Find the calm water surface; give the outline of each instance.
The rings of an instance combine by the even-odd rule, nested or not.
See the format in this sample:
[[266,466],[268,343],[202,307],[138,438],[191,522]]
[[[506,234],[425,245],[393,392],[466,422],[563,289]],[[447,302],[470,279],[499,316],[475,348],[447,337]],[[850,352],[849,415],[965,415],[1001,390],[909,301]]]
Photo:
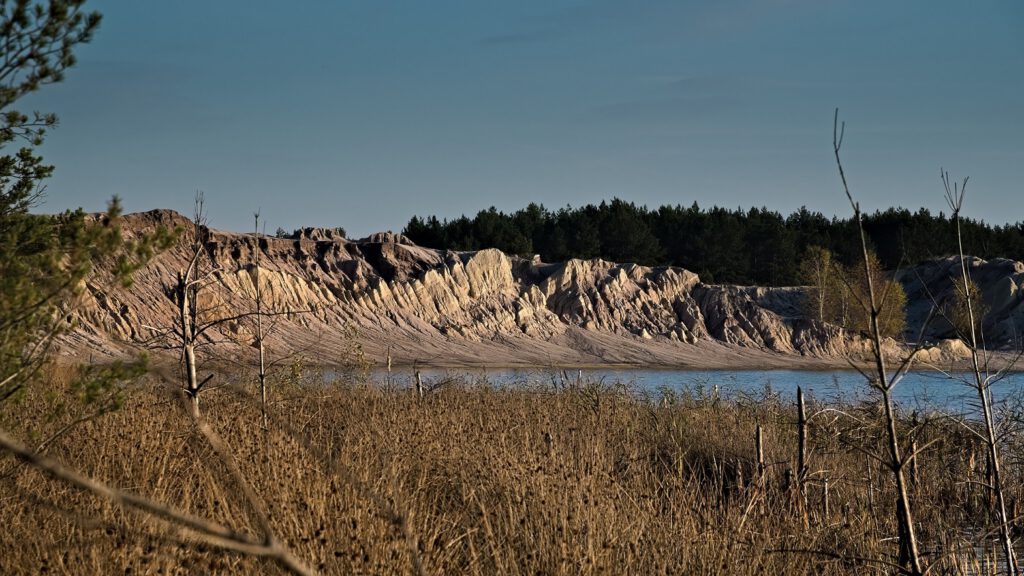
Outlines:
[[[768,390],[785,398],[795,398],[798,385],[814,399],[825,401],[857,401],[871,398],[870,390],[863,376],[853,371],[735,370],[689,370],[593,369],[582,371],[583,381],[597,381],[607,385],[625,384],[638,391],[658,394],[668,390],[675,393],[708,394],[717,393],[725,398],[748,397],[759,398]],[[894,397],[903,408],[913,410],[939,410],[956,413],[973,411],[978,394],[964,382],[973,381],[973,375],[955,373],[952,378],[935,372],[910,372],[895,388]],[[560,385],[566,382],[574,382],[582,375],[578,370],[525,369],[479,369],[475,370],[422,370],[423,379],[430,384],[453,378],[471,380],[485,378],[490,383],[501,386],[528,385]],[[1010,373],[992,386],[994,400],[998,402],[1014,400],[1024,394],[1024,373]],[[398,384],[410,384],[412,379],[410,372],[396,371],[391,378]]]

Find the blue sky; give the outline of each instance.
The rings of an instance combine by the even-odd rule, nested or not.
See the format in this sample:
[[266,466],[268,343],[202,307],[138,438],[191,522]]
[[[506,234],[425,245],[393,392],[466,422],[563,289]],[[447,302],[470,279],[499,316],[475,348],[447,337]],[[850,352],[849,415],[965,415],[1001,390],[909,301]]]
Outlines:
[[23,102],[21,108],[58,112],[62,121],[42,150],[56,168],[42,211],[80,206],[97,211],[116,193],[131,212],[165,206],[189,213],[195,190],[204,190],[211,226],[248,231],[254,210],[261,209],[269,229],[342,225],[353,236],[403,227],[412,214],[452,217],[490,207],[513,211],[533,200],[554,208],[619,197],[642,204],[763,205],[786,213],[804,205],[827,214],[848,214],[831,155],[831,120],[836,106],[848,123],[844,158],[853,191],[867,211],[894,205],[943,209],[939,167],[972,179],[965,213],[996,223],[1024,220],[1024,105],[1024,3],[1017,1],[724,0],[464,1],[204,1],[104,0],[89,3],[105,17],[93,43],[78,50],[80,63],[61,85],[50,86]]

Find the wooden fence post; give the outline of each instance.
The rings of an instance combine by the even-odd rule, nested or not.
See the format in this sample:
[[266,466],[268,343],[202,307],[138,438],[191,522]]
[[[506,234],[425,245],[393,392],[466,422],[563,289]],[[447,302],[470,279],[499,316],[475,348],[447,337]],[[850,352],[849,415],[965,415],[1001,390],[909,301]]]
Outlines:
[[796,477],[796,485],[799,505],[801,506],[803,519],[806,527],[809,523],[808,514],[807,512],[808,506],[807,496],[805,488],[805,484],[808,473],[807,460],[807,422],[805,398],[801,387],[797,387],[797,406],[798,418],[797,422],[798,432],[798,457]]
[[757,490],[761,501],[760,504],[761,512],[764,513],[765,509],[765,501],[767,496],[766,491],[766,469],[764,453],[763,436],[763,431],[761,425],[757,424],[755,431],[756,456],[757,464],[757,479],[756,477]]

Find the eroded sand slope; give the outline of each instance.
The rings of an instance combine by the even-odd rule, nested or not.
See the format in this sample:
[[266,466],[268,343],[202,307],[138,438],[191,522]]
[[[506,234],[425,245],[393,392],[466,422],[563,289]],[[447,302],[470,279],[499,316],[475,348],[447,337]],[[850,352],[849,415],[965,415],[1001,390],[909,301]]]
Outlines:
[[[213,231],[205,248],[215,268],[201,294],[205,319],[222,318],[254,309],[254,252],[259,249],[266,307],[280,314],[269,320],[268,345],[275,354],[298,352],[311,361],[327,364],[343,363],[356,342],[370,359],[380,362],[389,351],[397,364],[417,362],[436,366],[633,364],[649,366],[734,367],[822,367],[845,364],[848,356],[858,357],[866,351],[863,338],[800,317],[801,289],[706,285],[693,273],[678,267],[648,267],[594,260],[548,264],[509,256],[495,249],[461,253],[417,247],[402,236],[386,233],[353,242],[313,228],[296,239],[258,238],[253,235]],[[114,286],[100,273],[90,280],[76,331],[65,338],[61,346],[67,354],[118,355],[139,347],[160,348],[160,332],[174,325],[175,306],[169,288],[188,255],[181,245],[162,254],[138,274],[130,290]],[[991,324],[1003,340],[1024,322],[1022,291],[1024,264],[971,261],[993,310]],[[207,333],[207,354],[243,358],[251,352],[255,326],[250,318],[225,323]],[[908,281],[912,327],[924,316],[926,286],[939,299],[949,296],[950,261],[940,261]],[[125,228],[131,235],[159,225],[188,227],[188,220],[173,211],[158,210],[125,217]],[[957,352],[948,345],[927,352],[938,361]],[[948,335],[937,329],[929,335],[936,338]]]

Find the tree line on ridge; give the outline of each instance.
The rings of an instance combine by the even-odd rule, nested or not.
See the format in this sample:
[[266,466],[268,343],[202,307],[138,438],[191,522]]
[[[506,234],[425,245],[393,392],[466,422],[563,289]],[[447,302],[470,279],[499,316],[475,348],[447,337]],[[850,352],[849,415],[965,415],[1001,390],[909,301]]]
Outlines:
[[[800,266],[811,248],[827,248],[841,264],[854,264],[861,249],[855,220],[828,216],[802,208],[787,216],[765,208],[701,208],[695,201],[690,207],[666,205],[653,209],[617,198],[608,202],[550,210],[536,202],[509,214],[492,207],[469,217],[440,220],[435,216],[412,216],[402,233],[419,245],[438,249],[469,250],[492,248],[528,257],[537,254],[547,263],[575,258],[601,258],[618,262],[679,266],[698,273],[705,282],[782,286],[803,284]],[[863,216],[869,244],[884,268],[891,270],[957,252],[955,229],[950,217],[942,212],[933,215],[928,209],[891,208]],[[992,226],[983,221],[961,218],[964,241],[970,253],[986,259],[1001,257],[1024,260],[1024,222]]]

